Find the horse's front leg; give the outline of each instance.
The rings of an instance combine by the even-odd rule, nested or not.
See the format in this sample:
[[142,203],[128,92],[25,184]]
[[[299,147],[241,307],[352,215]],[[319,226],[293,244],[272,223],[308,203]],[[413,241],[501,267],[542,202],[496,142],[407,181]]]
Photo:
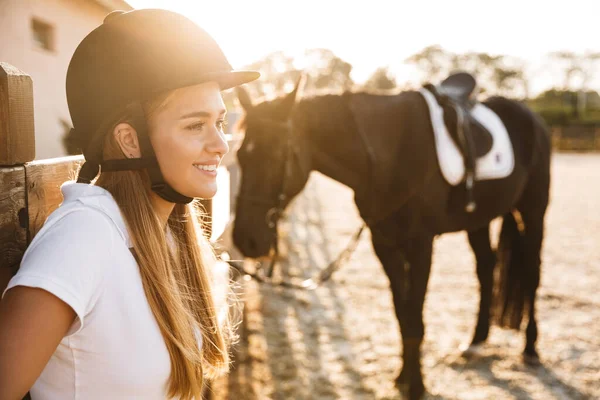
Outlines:
[[420,356],[420,350],[424,335],[423,306],[430,272],[433,236],[425,235],[408,240],[398,245],[391,245],[375,231],[373,235],[373,243],[375,251],[380,260],[389,279],[396,315],[400,325],[403,349],[403,368],[396,382],[399,388],[408,393],[409,399],[413,400],[420,399],[425,391],[421,369]]

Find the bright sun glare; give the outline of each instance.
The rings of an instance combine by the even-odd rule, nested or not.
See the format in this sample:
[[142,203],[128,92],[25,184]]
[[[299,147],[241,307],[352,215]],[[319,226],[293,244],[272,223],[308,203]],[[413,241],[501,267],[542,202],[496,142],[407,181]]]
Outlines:
[[[564,1],[538,1],[505,0],[501,4],[474,0],[456,0],[451,2],[439,0],[402,1],[398,0],[374,0],[353,2],[337,0],[276,1],[272,0],[205,2],[182,0],[128,0],[134,8],[167,8],[187,15],[214,36],[235,68],[239,68],[275,51],[280,50],[300,58],[306,48],[327,48],[354,66],[352,74],[355,81],[363,83],[377,67],[388,66],[400,82],[418,79],[414,69],[403,62],[407,57],[432,44],[438,44],[448,50],[456,52],[477,51],[515,56],[529,62],[528,71],[534,93],[560,83],[560,74],[549,66],[548,52],[566,50],[582,53],[587,50],[600,52],[600,43],[597,17],[600,13],[600,2],[593,0],[570,0],[567,8]],[[599,88],[600,75],[590,86]]]

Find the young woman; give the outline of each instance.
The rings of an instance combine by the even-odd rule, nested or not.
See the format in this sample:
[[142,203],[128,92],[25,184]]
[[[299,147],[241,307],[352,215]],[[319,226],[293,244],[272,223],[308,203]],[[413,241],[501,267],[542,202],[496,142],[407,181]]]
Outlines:
[[0,303],[0,399],[21,399],[29,390],[33,400],[98,399],[200,399],[204,378],[212,378],[228,370],[228,341],[231,331],[227,323],[227,312],[217,312],[213,298],[211,271],[215,258],[201,229],[193,198],[210,198],[216,193],[216,169],[228,148],[222,131],[226,112],[220,91],[259,78],[255,71],[233,71],[219,47],[206,32],[181,15],[166,10],[143,10],[112,13],[80,43],[71,61],[67,75],[67,98],[77,140],[86,159],[76,182],[65,183],[61,188],[64,200],[31,243],[16,274],[10,282]]

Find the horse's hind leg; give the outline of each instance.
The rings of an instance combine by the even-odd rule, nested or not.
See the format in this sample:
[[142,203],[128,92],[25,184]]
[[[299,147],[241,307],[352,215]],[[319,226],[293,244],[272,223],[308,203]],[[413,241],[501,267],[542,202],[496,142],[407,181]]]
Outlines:
[[430,235],[412,239],[399,246],[391,245],[374,230],[373,235],[373,243],[375,251],[382,264],[390,282],[395,310],[400,326],[403,345],[403,368],[396,382],[399,387],[407,391],[410,400],[420,399],[425,391],[421,370],[420,355],[421,344],[424,336],[423,308],[430,270],[433,240]]
[[533,170],[523,194],[516,207],[519,212],[524,227],[521,238],[522,248],[521,252],[524,278],[524,295],[526,302],[526,310],[528,317],[528,322],[526,330],[526,343],[524,351],[524,358],[526,362],[537,364],[539,360],[536,344],[538,334],[535,305],[537,290],[540,282],[541,264],[541,254],[544,236],[545,216],[549,202],[550,172],[550,162],[548,154],[544,154],[537,167]]
[[476,271],[480,286],[480,298],[478,319],[471,345],[464,353],[465,357],[477,351],[476,346],[484,342],[488,337],[490,325],[490,312],[492,299],[494,267],[496,263],[496,256],[490,242],[489,223],[480,229],[468,232],[468,239],[476,258]]
[[522,236],[523,242],[523,263],[526,264],[524,281],[525,285],[525,293],[528,321],[526,331],[526,343],[524,351],[524,358],[526,362],[534,364],[538,363],[539,359],[536,347],[536,343],[538,334],[535,305],[536,295],[540,280],[541,258],[541,252],[544,233],[544,217],[545,205],[542,210],[538,209],[533,211],[522,210],[521,215],[525,229]]

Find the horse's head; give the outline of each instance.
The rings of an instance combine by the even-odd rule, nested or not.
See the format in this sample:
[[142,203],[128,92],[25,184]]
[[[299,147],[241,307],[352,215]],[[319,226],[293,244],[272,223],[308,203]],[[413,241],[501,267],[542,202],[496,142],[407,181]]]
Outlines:
[[294,114],[298,85],[289,95],[253,106],[248,93],[242,88],[237,89],[237,95],[246,113],[242,126],[245,126],[245,137],[237,153],[238,160],[241,170],[241,182],[238,195],[233,233],[234,244],[245,256],[255,258],[268,255],[276,241],[277,224],[279,217],[292,198],[302,190],[308,179],[311,167],[309,146]]

